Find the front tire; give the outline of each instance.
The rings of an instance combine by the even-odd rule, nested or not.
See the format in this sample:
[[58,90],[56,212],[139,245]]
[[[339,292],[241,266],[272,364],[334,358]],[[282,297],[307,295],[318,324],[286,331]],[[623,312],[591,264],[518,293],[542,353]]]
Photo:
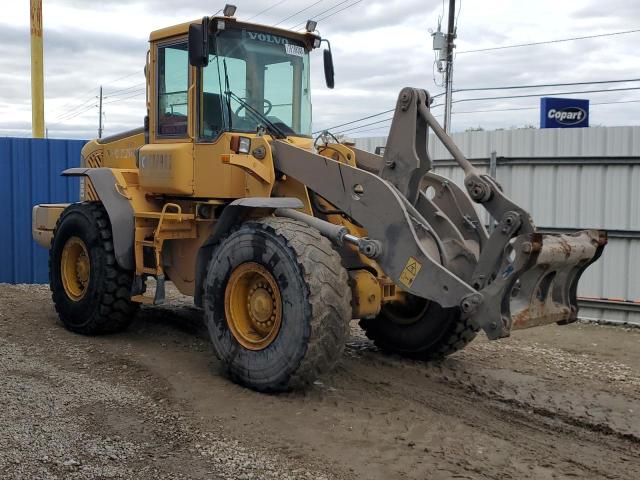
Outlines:
[[461,318],[461,311],[457,308],[444,308],[434,302],[408,294],[404,303],[392,302],[383,306],[379,315],[372,319],[361,319],[360,325],[369,339],[373,340],[375,345],[385,351],[402,355],[411,358],[423,360],[441,359],[463,348],[475,338],[477,331],[467,319]]
[[342,267],[340,255],[332,249],[330,242],[316,230],[300,222],[283,218],[265,218],[258,221],[245,222],[218,245],[209,266],[205,285],[204,306],[209,331],[215,351],[232,380],[257,391],[280,391],[308,386],[321,375],[331,370],[340,359],[349,334],[349,322],[351,318],[351,294],[346,270]]
[[64,326],[72,332],[88,335],[111,333],[123,330],[130,324],[138,308],[138,304],[131,301],[131,289],[134,275],[132,271],[125,270],[117,264],[114,253],[111,226],[107,213],[102,204],[93,202],[74,203],[64,210],[57,222],[49,255],[50,287],[55,308]]

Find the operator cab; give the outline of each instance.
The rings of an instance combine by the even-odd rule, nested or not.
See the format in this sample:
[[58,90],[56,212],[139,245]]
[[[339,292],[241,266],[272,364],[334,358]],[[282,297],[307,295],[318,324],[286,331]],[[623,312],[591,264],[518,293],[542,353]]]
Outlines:
[[[247,185],[259,182],[252,191],[268,196],[272,187],[270,159],[261,159],[262,180],[256,180],[256,175],[234,165],[229,153],[246,154],[259,147],[270,138],[286,138],[304,148],[311,148],[310,53],[324,41],[314,32],[315,24],[309,21],[305,32],[296,32],[237,21],[227,6],[224,16],[204,17],[201,21],[182,24],[152,32],[147,67],[148,93],[148,120],[145,124],[145,143],[138,152],[139,183],[147,190],[158,194],[218,199],[239,198],[247,196]],[[325,73],[330,87],[333,81],[327,73],[333,71],[329,50],[325,50]],[[241,137],[244,143],[242,149],[233,146]],[[215,182],[205,180],[214,178]]]
[[[276,136],[311,137],[310,67],[309,52],[320,46],[322,39],[311,31],[300,33],[259,25],[238,22],[234,17],[205,17],[202,22],[189,25],[187,37],[157,41],[157,98],[156,133],[159,138],[179,138],[190,137],[189,106],[193,100],[195,122],[193,135],[199,143],[216,141],[222,132],[269,133]],[[315,28],[315,22],[308,22],[307,28]],[[190,100],[190,87],[195,95]],[[159,31],[155,36],[170,33]]]

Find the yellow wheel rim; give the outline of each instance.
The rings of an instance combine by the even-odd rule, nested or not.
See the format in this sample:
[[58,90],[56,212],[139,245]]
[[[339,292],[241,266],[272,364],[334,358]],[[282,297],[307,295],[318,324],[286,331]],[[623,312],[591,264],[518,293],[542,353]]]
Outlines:
[[228,325],[230,330],[238,342],[244,347],[251,350],[262,350],[271,344],[278,334],[282,320],[282,302],[280,292],[274,277],[262,265],[252,262],[239,265],[232,273],[225,289],[225,313]]
[[85,295],[89,284],[90,276],[90,261],[87,248],[85,244],[80,238],[73,236],[68,239],[63,248],[61,259],[61,276],[64,289],[68,297],[75,301],[81,300]]

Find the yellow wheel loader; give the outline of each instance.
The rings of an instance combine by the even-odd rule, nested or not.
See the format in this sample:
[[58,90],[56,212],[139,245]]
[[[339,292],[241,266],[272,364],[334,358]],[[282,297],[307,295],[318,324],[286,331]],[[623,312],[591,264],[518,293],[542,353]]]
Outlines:
[[[341,143],[327,135],[312,139],[309,57],[323,42],[310,21],[304,33],[238,21],[229,5],[222,14],[152,32],[146,65],[147,111],[143,128],[89,142],[83,149],[81,166],[61,173],[81,178],[81,202],[65,205],[37,205],[33,212],[33,237],[50,251],[50,284],[55,307],[63,324],[71,331],[90,335],[122,330],[131,322],[140,304],[163,304],[167,280],[202,308],[216,353],[233,380],[259,391],[278,391],[310,384],[338,361],[348,337],[350,320],[357,318],[366,333],[381,349],[423,359],[442,357],[464,347],[482,329],[491,340],[507,336],[512,329],[577,320],[576,288],[582,272],[599,257],[607,241],[604,231],[587,230],[569,235],[543,235],[537,231],[528,213],[506,197],[497,181],[473,167],[430,114],[430,97],[423,89],[405,88],[400,93],[383,157]],[[427,147],[429,129],[444,143],[466,175],[463,187],[432,172]],[[330,47],[323,52],[327,86],[333,88],[333,64]],[[498,224],[490,235],[475,207],[484,207]],[[150,277],[156,281],[153,295],[145,290]]]

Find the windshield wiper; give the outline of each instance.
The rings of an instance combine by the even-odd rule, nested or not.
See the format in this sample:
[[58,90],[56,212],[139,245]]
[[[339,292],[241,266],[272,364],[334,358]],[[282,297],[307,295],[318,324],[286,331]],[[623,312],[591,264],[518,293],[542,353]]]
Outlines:
[[[253,114],[256,119],[264,123],[265,128],[275,137],[283,139],[287,137],[286,133],[280,128],[272,122],[263,114],[253,107],[247,102],[230,90],[227,69],[226,60],[223,60],[224,71],[225,75],[225,93],[227,96],[227,102],[229,110],[229,117],[231,117],[231,104],[230,99],[232,98],[242,105],[248,113]],[[231,119],[230,121],[230,127],[231,125]]]

